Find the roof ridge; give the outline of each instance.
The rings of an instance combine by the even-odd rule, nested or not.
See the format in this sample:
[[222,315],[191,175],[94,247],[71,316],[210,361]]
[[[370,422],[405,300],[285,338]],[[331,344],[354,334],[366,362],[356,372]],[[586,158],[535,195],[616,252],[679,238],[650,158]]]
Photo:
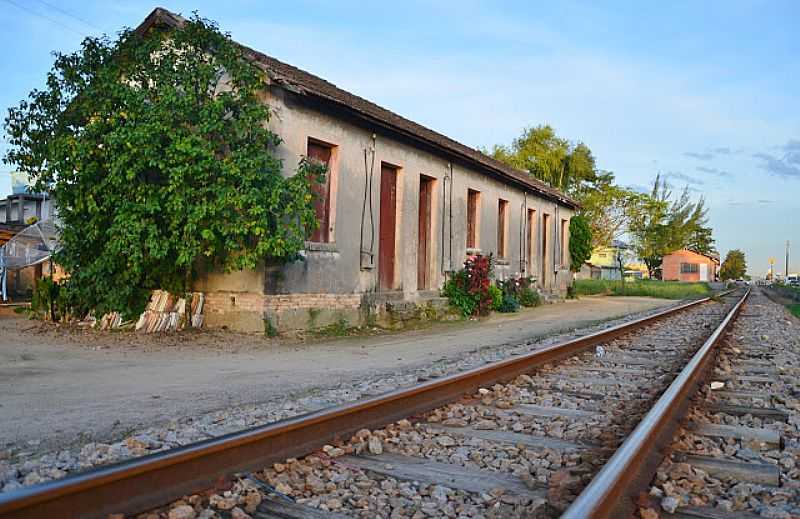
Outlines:
[[[469,161],[479,164],[508,179],[524,185],[541,194],[563,204],[577,208],[579,204],[565,193],[532,176],[528,172],[517,169],[443,134],[402,116],[367,99],[340,88],[333,83],[293,65],[234,41],[238,45],[264,66],[267,72],[282,77],[272,79],[279,83],[283,82],[302,89],[306,95],[312,95],[343,106],[364,116],[391,127],[395,131],[407,134]],[[186,22],[185,18],[164,8],[156,7],[135,31],[142,33],[157,23],[162,22],[179,28]]]

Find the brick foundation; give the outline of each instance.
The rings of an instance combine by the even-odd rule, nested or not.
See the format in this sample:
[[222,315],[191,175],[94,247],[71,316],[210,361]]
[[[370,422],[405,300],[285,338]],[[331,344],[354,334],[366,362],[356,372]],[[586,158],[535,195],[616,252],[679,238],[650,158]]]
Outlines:
[[344,320],[351,325],[360,324],[361,294],[305,294],[301,293],[276,295],[269,295],[247,292],[214,291],[206,293],[204,313],[206,325],[210,327],[227,327],[234,330],[252,332],[263,332],[266,326],[265,319],[269,319],[271,325],[281,331],[297,330],[313,328]]
[[357,309],[360,307],[362,298],[361,294],[329,294],[299,294],[269,295],[263,296],[263,309],[268,312],[279,312],[283,310],[290,310],[316,308],[337,309]]

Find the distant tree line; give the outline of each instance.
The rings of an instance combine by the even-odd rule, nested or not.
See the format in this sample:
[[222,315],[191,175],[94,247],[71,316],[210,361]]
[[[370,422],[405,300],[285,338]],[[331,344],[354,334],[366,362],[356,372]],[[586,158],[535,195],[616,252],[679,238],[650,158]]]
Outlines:
[[[581,141],[573,142],[558,136],[550,125],[541,125],[527,128],[509,145],[497,145],[481,151],[505,163],[528,172],[532,176],[571,195],[581,206],[579,214],[588,224],[588,232],[571,233],[573,240],[586,241],[588,245],[577,243],[573,246],[581,256],[595,248],[611,245],[615,240],[625,238],[630,242],[636,255],[644,261],[651,275],[655,275],[665,255],[676,249],[687,248],[703,254],[716,253],[712,230],[708,223],[708,211],[703,196],[693,199],[688,186],[676,193],[661,176],[657,175],[650,192],[646,193],[618,185],[612,171],[599,170],[590,147]],[[581,262],[573,261],[573,270],[579,269],[588,256]]]

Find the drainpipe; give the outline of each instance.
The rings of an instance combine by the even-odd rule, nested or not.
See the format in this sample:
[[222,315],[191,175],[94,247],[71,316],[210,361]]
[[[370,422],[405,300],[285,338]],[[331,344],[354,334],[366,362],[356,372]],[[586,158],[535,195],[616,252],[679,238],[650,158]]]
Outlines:
[[[362,269],[374,267],[374,247],[375,235],[373,205],[372,199],[374,170],[376,150],[376,134],[372,134],[372,142],[371,147],[364,148],[365,178],[364,198],[362,206],[360,234],[360,264]],[[364,249],[364,233],[366,225],[367,207],[370,224],[370,242],[369,249]],[[371,165],[369,162],[368,157],[371,153]]]
[[447,189],[447,182],[449,178],[449,171],[446,170],[442,185],[441,231],[440,263],[441,271],[445,276],[445,281],[447,272],[445,268],[444,258],[445,246],[445,217],[446,211]]
[[452,163],[448,163],[450,178],[450,187],[449,210],[449,269],[451,273],[453,270],[452,244],[453,246],[453,211],[452,213],[453,205],[453,182],[454,176]]
[[521,206],[520,225],[519,254],[519,266],[521,275],[525,275],[527,272],[527,259],[525,256],[526,248],[527,250],[526,244],[529,234],[527,231],[527,191],[523,191],[523,201]]

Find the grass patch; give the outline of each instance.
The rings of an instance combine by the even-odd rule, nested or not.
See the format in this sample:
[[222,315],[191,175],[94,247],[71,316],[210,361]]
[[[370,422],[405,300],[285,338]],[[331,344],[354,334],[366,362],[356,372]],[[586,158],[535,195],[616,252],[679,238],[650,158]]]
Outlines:
[[652,280],[642,280],[625,282],[623,294],[621,281],[597,280],[575,280],[575,290],[578,295],[596,295],[601,294],[615,296],[639,296],[668,299],[683,299],[703,297],[710,295],[711,290],[707,283],[688,283]]
[[800,303],[794,303],[786,305],[790,312],[796,317],[800,318]]
[[343,337],[349,335],[353,328],[350,327],[348,321],[342,317],[335,322],[316,330],[316,335],[319,337]]

